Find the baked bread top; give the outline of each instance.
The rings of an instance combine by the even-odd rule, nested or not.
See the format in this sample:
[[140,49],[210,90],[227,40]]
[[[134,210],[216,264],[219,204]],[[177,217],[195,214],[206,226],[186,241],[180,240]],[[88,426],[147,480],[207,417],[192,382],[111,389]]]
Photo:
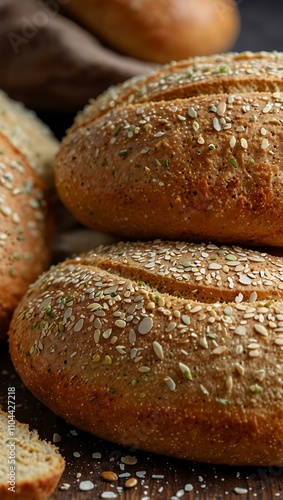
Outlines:
[[156,452],[196,460],[229,464],[278,465],[283,463],[282,419],[282,383],[283,259],[241,248],[179,242],[154,241],[149,243],[122,243],[97,250],[62,263],[43,275],[32,285],[15,312],[10,331],[10,352],[16,369],[29,389],[56,413],[75,425],[106,439]]

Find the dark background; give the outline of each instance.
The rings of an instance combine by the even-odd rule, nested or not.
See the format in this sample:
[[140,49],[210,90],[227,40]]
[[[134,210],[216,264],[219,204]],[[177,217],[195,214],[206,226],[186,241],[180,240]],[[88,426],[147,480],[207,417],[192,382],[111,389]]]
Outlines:
[[238,0],[238,5],[240,10],[242,21],[242,27],[240,35],[233,50],[240,51],[248,50],[255,51],[263,50],[268,51],[274,50],[283,51],[283,4],[282,0]]

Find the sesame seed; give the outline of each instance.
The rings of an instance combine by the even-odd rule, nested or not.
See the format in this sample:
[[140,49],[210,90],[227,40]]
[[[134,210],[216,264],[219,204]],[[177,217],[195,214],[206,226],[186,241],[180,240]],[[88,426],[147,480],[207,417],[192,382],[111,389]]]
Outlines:
[[190,324],[190,320],[189,316],[185,315],[182,315],[181,318],[184,324],[188,325]]
[[153,349],[157,357],[161,360],[165,359],[164,358],[164,354],[163,349],[160,343],[156,341],[153,341]]
[[150,368],[146,366],[142,366],[137,369],[142,373],[148,373],[150,370]]
[[166,332],[171,332],[177,325],[177,323],[175,322],[170,322],[165,329]]
[[202,310],[202,306],[198,305],[200,306],[196,306],[190,309],[190,313],[194,314]]
[[257,332],[258,333],[264,336],[268,336],[268,332],[264,325],[258,324],[256,324],[255,323],[254,328]]
[[233,311],[231,306],[226,306],[223,311],[226,316],[231,316]]
[[208,349],[208,345],[206,337],[202,337],[199,339],[199,343],[201,346],[202,347],[206,349]]
[[104,339],[107,339],[111,336],[112,332],[112,328],[105,330],[102,335]]
[[190,368],[188,366],[181,362],[179,362],[179,367],[181,371],[186,379],[191,381],[192,380],[192,376]]
[[77,332],[81,331],[81,330],[83,327],[84,323],[84,319],[79,319],[76,323],[74,327],[74,331]]
[[255,292],[252,292],[249,298],[249,302],[255,302],[257,299],[257,292],[253,291]]
[[243,495],[248,493],[248,489],[239,487],[235,487],[234,490],[235,493],[239,495]]
[[188,111],[188,115],[192,118],[195,119],[197,117],[197,113],[195,109],[193,107],[189,107]]
[[273,106],[272,103],[269,103],[264,107],[262,112],[265,113],[269,113],[272,109]]
[[213,120],[213,126],[215,130],[219,132],[220,130],[221,132],[221,125],[218,119],[219,118],[214,117]]
[[236,362],[235,367],[237,371],[240,375],[244,375],[245,370],[243,366],[239,363],[237,363]]
[[269,143],[267,139],[265,138],[264,138],[261,143],[261,149],[265,150],[266,149],[269,147]]
[[138,332],[141,334],[146,334],[152,329],[153,325],[153,319],[147,316],[143,318],[138,327]]
[[164,378],[164,380],[166,384],[171,391],[174,391],[176,388],[176,384],[172,378],[168,376]]
[[209,395],[209,393],[207,389],[201,384],[200,383],[200,388],[202,392],[206,395]]
[[198,122],[194,121],[192,124],[192,126],[195,132],[196,132],[198,131],[200,127]]
[[122,346],[118,345],[117,347],[116,345],[116,350],[117,350],[119,354],[124,355],[126,354],[125,346]]
[[240,336],[246,335],[247,331],[246,327],[242,326],[239,326],[235,328],[234,333]]
[[89,491],[93,489],[94,487],[94,485],[92,481],[87,480],[85,481],[80,482],[79,487],[80,490],[83,491]]
[[217,107],[217,111],[216,111],[219,116],[223,116],[225,114],[226,110],[226,103],[223,101],[219,103]]
[[112,491],[105,491],[100,495],[102,499],[110,499],[117,498],[118,496],[118,494]]
[[249,357],[258,357],[260,355],[260,351],[257,349],[253,349],[249,351]]
[[212,352],[214,354],[219,355],[226,351],[227,347],[225,346],[219,346],[215,348]]
[[119,328],[125,328],[126,324],[127,323],[123,320],[119,319],[120,320],[116,320],[114,324]]
[[222,269],[222,265],[217,263],[211,263],[210,265],[209,263],[208,269],[213,270],[218,270]]

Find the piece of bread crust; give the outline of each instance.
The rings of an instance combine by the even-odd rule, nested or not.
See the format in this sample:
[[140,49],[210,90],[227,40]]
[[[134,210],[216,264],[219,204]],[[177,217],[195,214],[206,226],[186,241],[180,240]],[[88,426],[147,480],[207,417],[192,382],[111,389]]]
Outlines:
[[46,441],[40,439],[36,430],[30,430],[28,425],[19,422],[12,416],[5,412],[0,410],[0,433],[1,453],[0,476],[0,496],[1,500],[11,499],[20,500],[46,500],[55,489],[64,470],[65,464],[65,460],[59,453],[57,447]]

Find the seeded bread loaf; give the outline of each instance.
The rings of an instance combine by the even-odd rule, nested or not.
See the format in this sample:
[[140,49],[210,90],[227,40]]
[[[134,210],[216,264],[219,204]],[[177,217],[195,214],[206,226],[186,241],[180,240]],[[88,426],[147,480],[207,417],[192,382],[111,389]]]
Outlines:
[[48,190],[53,188],[53,176],[51,163],[58,147],[58,143],[50,131],[32,112],[27,110],[22,104],[10,99],[4,92],[0,91],[0,240],[0,338],[5,336],[12,313],[20,298],[26,290],[28,286],[50,263],[52,229],[52,216],[50,207]]
[[31,111],[26,109],[22,103],[10,99],[7,94],[0,90],[0,131],[7,136],[14,146],[19,149],[22,154],[26,157],[31,166],[49,186],[53,186],[53,172],[51,166],[53,159],[58,148],[58,142],[53,135],[48,127]]
[[58,453],[58,449],[54,446],[47,442],[39,439],[37,431],[30,431],[28,425],[20,423],[10,415],[0,410],[0,433],[1,453],[0,476],[0,494],[1,500],[11,499],[20,500],[45,500],[49,497],[56,487],[64,469],[65,462],[62,456]]
[[186,459],[224,464],[283,465],[283,410],[282,359],[283,333],[283,259],[243,248],[156,240],[150,243],[124,243],[103,247],[53,267],[32,285],[15,312],[9,332],[11,356],[16,370],[32,393],[57,414],[73,424],[102,438],[150,451]]
[[93,228],[132,239],[152,239],[156,237],[194,241],[211,240],[221,243],[238,243],[252,245],[283,245],[282,219],[283,205],[281,193],[282,179],[282,146],[283,94],[283,55],[279,53],[251,54],[247,53],[196,59],[167,66],[149,77],[133,80],[113,89],[91,103],[77,120],[62,143],[54,165],[56,186],[62,201],[81,222]]
[[47,202],[47,189],[45,184],[31,167],[24,156],[14,147],[0,131],[0,150],[1,154],[0,171],[0,275],[0,338],[7,333],[8,326],[12,313],[20,298],[26,290],[29,284],[36,279],[41,272],[48,267],[51,250],[51,216]]
[[69,0],[66,4],[66,10],[112,47],[116,50],[137,58],[164,64],[169,61],[182,59],[191,56],[209,54],[230,49],[239,32],[239,15],[236,2],[232,0],[201,0],[197,2],[193,0],[137,0],[110,0],[106,2],[102,0]]

